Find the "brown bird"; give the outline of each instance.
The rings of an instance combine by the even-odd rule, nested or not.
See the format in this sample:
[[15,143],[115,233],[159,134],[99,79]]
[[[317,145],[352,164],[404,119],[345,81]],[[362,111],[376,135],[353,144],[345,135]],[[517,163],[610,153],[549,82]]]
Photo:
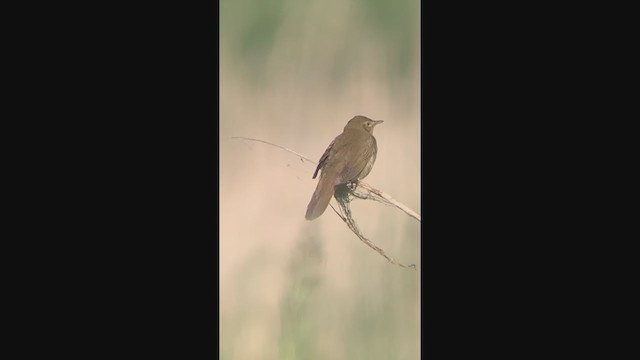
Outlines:
[[328,205],[336,187],[365,178],[371,170],[376,158],[377,150],[376,140],[373,136],[373,128],[384,121],[380,120],[376,121],[363,116],[355,116],[346,125],[343,132],[334,139],[325,151],[321,158],[312,178],[315,179],[319,170],[322,170],[319,181],[306,211],[306,220],[313,220],[322,215]]

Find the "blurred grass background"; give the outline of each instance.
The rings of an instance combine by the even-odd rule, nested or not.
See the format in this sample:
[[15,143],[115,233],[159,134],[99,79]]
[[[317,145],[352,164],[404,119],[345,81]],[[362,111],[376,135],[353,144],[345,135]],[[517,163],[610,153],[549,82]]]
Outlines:
[[351,207],[362,232],[400,262],[417,264],[418,272],[395,267],[357,239],[330,208],[317,220],[309,222],[304,219],[305,209],[318,180],[311,179],[315,166],[272,146],[229,139],[234,135],[257,138],[288,147],[317,160],[350,118],[358,114],[386,121],[375,130],[379,149],[375,167],[365,180],[420,213],[420,91],[419,0],[221,0],[220,9],[220,359],[418,359],[420,354],[420,224],[397,210],[369,201],[354,200]]

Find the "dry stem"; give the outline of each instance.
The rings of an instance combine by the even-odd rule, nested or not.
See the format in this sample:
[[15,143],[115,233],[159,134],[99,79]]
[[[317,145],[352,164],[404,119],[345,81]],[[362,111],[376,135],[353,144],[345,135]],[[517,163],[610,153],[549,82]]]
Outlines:
[[[360,240],[384,257],[393,264],[405,268],[412,268],[416,271],[416,264],[407,265],[400,263],[364,236],[359,230],[355,221],[351,215],[351,211],[349,205],[351,195],[361,199],[367,199],[377,201],[387,205],[393,206],[401,210],[419,222],[421,222],[421,218],[418,214],[383,191],[375,188],[369,184],[359,181],[354,189],[349,188],[347,194],[340,194],[336,192],[335,197],[344,215],[339,212],[331,205],[330,205],[334,211]],[[305,160],[313,164],[317,165],[317,163],[309,158],[291,149],[259,139],[243,137],[232,137],[232,139],[241,139],[260,142],[282,149],[298,156],[304,161]]]

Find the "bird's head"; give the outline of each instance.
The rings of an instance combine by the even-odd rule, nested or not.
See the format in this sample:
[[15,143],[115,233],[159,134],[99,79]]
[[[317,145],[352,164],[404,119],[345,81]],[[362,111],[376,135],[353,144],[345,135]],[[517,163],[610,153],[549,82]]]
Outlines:
[[349,121],[345,127],[345,130],[350,129],[363,129],[367,131],[372,134],[373,132],[373,128],[377,125],[383,123],[383,120],[372,120],[364,116],[359,115],[354,117]]

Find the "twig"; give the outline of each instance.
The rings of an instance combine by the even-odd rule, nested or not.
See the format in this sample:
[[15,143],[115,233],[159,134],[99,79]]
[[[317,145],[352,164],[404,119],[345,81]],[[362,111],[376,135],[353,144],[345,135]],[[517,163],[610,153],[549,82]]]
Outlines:
[[[373,249],[393,264],[405,268],[412,268],[417,271],[415,264],[406,265],[399,262],[364,236],[359,230],[355,221],[352,216],[349,204],[351,200],[350,196],[377,201],[385,204],[394,206],[401,210],[411,217],[421,222],[420,216],[405,205],[399,202],[384,192],[362,181],[358,181],[356,188],[343,187],[336,190],[334,196],[344,214],[344,216],[334,208],[333,205],[329,204],[334,211],[357,237],[368,246]],[[300,157],[303,162],[305,160],[316,165],[318,163],[295,151],[285,147],[262,140],[244,137],[232,137],[232,139],[241,139],[260,142],[285,150]]]
[[[396,207],[404,212],[421,223],[421,216],[408,207],[390,196],[390,195],[376,188],[365,182],[359,181],[356,188],[352,191],[354,196],[363,199],[367,199],[381,202]],[[262,140],[258,139],[243,137],[230,137],[233,139],[241,139],[261,142],[282,149],[298,156],[302,159],[306,160],[312,164],[317,165],[317,162],[295,151],[285,147]],[[363,192],[359,190],[365,190]]]
[[[353,190],[354,196],[363,199],[368,199],[381,202],[390,205],[394,206],[406,213],[406,214],[420,222],[421,222],[421,217],[416,213],[405,205],[399,202],[381,190],[375,188],[369,184],[359,181],[357,186],[355,190]],[[362,188],[367,192],[359,192]]]
[[244,137],[230,137],[233,139],[242,139],[247,140],[256,141],[271,145],[279,148],[294,154],[298,156],[302,159],[306,160],[311,163],[315,165],[318,163],[305,156],[295,151],[285,147],[262,140]]
[[332,205],[332,208],[336,213],[347,225],[354,234],[363,242],[384,257],[393,264],[405,268],[412,268],[416,270],[415,264],[406,265],[399,262],[397,260],[390,256],[382,249],[372,242],[362,234],[352,216],[350,204],[353,194],[353,190],[348,186],[337,186],[334,196],[340,207],[342,213],[338,212]]
[[350,208],[348,211],[348,205],[344,206],[339,200],[338,202],[341,207],[348,214],[344,216],[339,212],[330,204],[332,209],[345,223],[354,234],[364,243],[368,246],[373,249],[385,258],[391,263],[397,266],[405,268],[411,268],[417,271],[416,265],[412,264],[406,265],[397,261],[396,259],[390,256],[382,249],[368,239],[361,233],[352,217],[351,218]]

